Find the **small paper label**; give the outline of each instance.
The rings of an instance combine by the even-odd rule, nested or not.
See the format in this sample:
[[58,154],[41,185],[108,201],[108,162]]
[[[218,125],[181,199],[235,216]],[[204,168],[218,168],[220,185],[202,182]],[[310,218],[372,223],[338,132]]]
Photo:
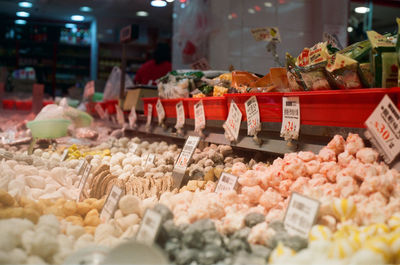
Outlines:
[[236,188],[238,177],[234,176],[234,175],[223,172],[220,177],[217,185],[215,191],[217,193],[221,192],[226,191],[234,190]]
[[245,103],[245,106],[247,119],[248,135],[253,136],[261,129],[260,117],[259,108],[257,100],[258,99],[254,96],[250,97]]
[[86,167],[86,165],[87,161],[85,159],[81,159],[78,165],[78,175],[82,175],[85,167]]
[[176,124],[175,128],[178,129],[182,128],[184,126],[185,120],[185,115],[184,110],[183,103],[181,100],[180,102],[176,104],[177,121]]
[[187,139],[185,144],[174,166],[173,172],[172,172],[174,184],[174,188],[180,188],[181,183],[184,176],[190,160],[198,145],[200,141],[200,137],[194,136],[189,136]]
[[115,124],[117,123],[117,121],[116,116],[111,116],[111,122]]
[[152,245],[156,239],[157,236],[161,225],[162,218],[160,214],[154,210],[148,209],[145,214],[142,221],[136,236],[136,241],[148,245]]
[[110,119],[110,115],[108,111],[108,109],[105,110],[104,120],[109,121]]
[[135,125],[137,120],[137,116],[135,107],[134,105],[131,109],[130,113],[128,118],[130,127],[133,128]]
[[137,143],[133,143],[133,145],[132,143],[129,149],[129,152],[134,153],[135,153],[138,147],[138,144]]
[[279,29],[276,27],[264,27],[262,28],[257,28],[251,29],[251,31],[253,38],[257,41],[268,41],[275,40],[281,42],[281,38],[280,36]]
[[148,104],[148,109],[147,118],[146,127],[149,127],[151,123],[152,118],[152,114],[153,108],[152,104]]
[[318,201],[295,192],[292,192],[289,204],[287,208],[284,220],[284,224],[285,228],[289,233],[294,235],[298,235],[302,237],[307,238],[310,230],[314,224],[317,216],[320,204]]
[[61,161],[65,161],[68,155],[69,151],[69,150],[67,147],[63,152],[61,159]]
[[96,103],[94,109],[95,107],[95,110],[99,116],[100,118],[104,120],[106,116],[105,112],[99,103]]
[[297,97],[283,97],[283,102],[282,125],[280,135],[282,137],[286,139],[284,140],[293,139],[298,139],[300,127],[300,107],[299,98]]
[[79,193],[77,201],[80,201],[82,196],[82,193],[88,178],[92,167],[90,164],[85,163],[86,165],[86,166],[82,174],[82,176],[79,183],[78,187]]
[[117,210],[119,201],[121,198],[124,192],[121,188],[115,185],[114,184],[105,202],[100,215],[100,219],[103,223],[107,221],[114,216],[115,211]]
[[225,130],[229,135],[233,137],[235,141],[237,141],[239,133],[242,116],[242,114],[240,110],[234,101],[232,99],[230,106],[229,113],[227,119],[227,120],[224,125]]
[[145,162],[145,166],[154,164],[155,156],[155,154],[149,154]]
[[201,99],[199,102],[194,105],[195,123],[195,131],[200,131],[205,128],[206,123],[205,118],[203,102]]
[[124,115],[123,111],[122,110],[118,104],[115,105],[116,111],[117,123],[122,126],[123,126],[125,122]]
[[158,119],[159,124],[160,122],[161,124],[164,119],[165,117],[165,112],[162,104],[160,100],[159,98],[156,104],[156,107]]
[[389,96],[385,95],[382,100],[377,107],[370,116],[365,123],[367,127],[369,134],[367,134],[374,145],[384,157],[386,163],[391,163],[396,157],[400,151],[400,113],[396,106],[393,103]]

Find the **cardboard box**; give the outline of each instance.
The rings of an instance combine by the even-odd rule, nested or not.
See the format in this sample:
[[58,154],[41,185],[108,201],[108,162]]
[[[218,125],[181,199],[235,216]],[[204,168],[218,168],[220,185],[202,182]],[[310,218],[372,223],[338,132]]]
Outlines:
[[140,98],[147,97],[156,97],[158,96],[158,92],[156,87],[154,86],[139,86],[128,90],[127,93],[123,106],[123,110],[126,111],[130,111],[133,105],[137,111],[143,111],[143,102]]

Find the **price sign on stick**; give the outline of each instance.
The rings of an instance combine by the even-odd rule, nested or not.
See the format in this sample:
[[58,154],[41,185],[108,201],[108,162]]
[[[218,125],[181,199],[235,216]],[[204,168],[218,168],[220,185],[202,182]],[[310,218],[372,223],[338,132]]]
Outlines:
[[198,132],[205,128],[206,123],[205,118],[203,102],[201,99],[199,102],[194,105],[195,123],[195,131]]
[[282,121],[282,125],[281,129],[280,136],[285,138],[285,140],[292,139],[298,139],[300,127],[300,107],[299,98],[297,97],[283,97],[283,106]]
[[236,142],[237,141],[239,133],[242,116],[242,114],[240,110],[234,101],[232,99],[229,112],[227,119],[226,123],[225,121],[224,127],[228,134],[234,138]]
[[133,143],[130,147],[129,150],[131,153],[135,153],[138,147],[138,144],[137,143]]
[[106,116],[105,112],[99,103],[96,103],[94,109],[95,107],[95,110],[101,119],[103,120],[107,117]]
[[86,165],[82,174],[82,176],[79,183],[78,188],[79,191],[77,201],[80,201],[82,196],[82,193],[88,178],[92,167],[90,164],[86,163],[84,164]]
[[234,175],[223,172],[220,177],[217,185],[215,191],[217,193],[224,191],[234,190],[236,188],[238,177],[234,176]]
[[176,124],[175,128],[178,129],[182,128],[184,126],[185,120],[185,114],[184,110],[183,103],[181,100],[180,102],[176,104],[177,121]]
[[65,161],[68,155],[69,151],[69,150],[67,147],[63,152],[62,156],[61,157],[61,161]]
[[261,129],[260,118],[259,108],[258,104],[257,99],[255,96],[250,97],[245,103],[245,106],[247,119],[248,135],[253,136],[255,135],[257,131]]
[[125,122],[124,115],[122,110],[118,104],[115,105],[117,116],[116,114],[117,118],[117,123],[122,126],[123,126]]
[[136,237],[136,241],[148,245],[152,245],[156,239],[160,229],[162,218],[160,214],[154,210],[148,209],[146,211],[138,231]]
[[160,100],[159,98],[156,104],[156,107],[158,119],[159,124],[160,123],[164,120],[165,116],[165,112],[162,104]]
[[130,113],[128,118],[130,127],[133,128],[135,125],[137,120],[137,116],[135,106],[132,106]]
[[174,182],[174,188],[179,188],[181,184],[182,180],[184,176],[190,160],[198,145],[200,141],[200,137],[194,136],[189,136],[187,139],[185,144],[174,166],[174,168],[172,174]]
[[112,189],[108,195],[101,212],[100,215],[100,219],[103,223],[107,221],[114,216],[115,211],[117,210],[119,201],[124,193],[124,191],[119,187],[115,185],[113,185]]
[[155,154],[149,154],[147,157],[146,161],[145,162],[145,166],[153,164],[155,159]]
[[151,123],[152,115],[153,108],[152,104],[148,104],[148,109],[147,118],[146,127],[149,127]]
[[288,207],[287,208],[284,220],[284,225],[286,230],[291,234],[298,235],[302,237],[307,238],[310,230],[315,222],[319,209],[320,203],[318,201],[295,192],[292,192]]
[[390,163],[393,161],[400,151],[400,113],[396,106],[393,103],[389,96],[385,95],[380,103],[365,123],[367,128],[366,135],[383,156],[384,156],[385,162]]

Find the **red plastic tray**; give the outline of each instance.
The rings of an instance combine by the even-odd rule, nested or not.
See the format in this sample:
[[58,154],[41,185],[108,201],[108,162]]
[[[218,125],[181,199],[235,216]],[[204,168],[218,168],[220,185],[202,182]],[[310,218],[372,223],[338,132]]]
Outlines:
[[15,100],[15,105],[17,110],[28,111],[32,110],[32,100],[17,100],[16,102]]
[[227,106],[227,102],[226,97],[205,97],[203,98],[188,98],[183,101],[188,103],[189,117],[190,119],[194,119],[194,105],[201,100],[203,100],[203,103],[205,115],[205,119],[208,120],[226,120],[228,112]]
[[365,128],[364,123],[380,102],[386,93],[390,97],[397,106],[400,107],[400,88],[395,88],[387,89],[377,88],[375,89],[353,89],[355,90],[325,91],[299,92],[284,93],[284,96],[288,97],[293,96],[299,97],[300,103],[300,114],[301,124],[312,125],[327,126]]
[[15,100],[9,99],[3,99],[2,101],[3,109],[9,109],[9,110],[14,108],[15,104]]
[[118,100],[107,100],[109,101],[101,102],[101,106],[103,107],[104,111],[108,110],[108,113],[111,114],[115,114],[116,112],[115,104],[119,104]]
[[282,98],[284,93],[276,92],[271,92],[269,93],[248,93],[228,94],[224,94],[227,99],[228,107],[228,111],[229,113],[230,104],[233,99],[237,105],[242,113],[242,120],[247,121],[245,106],[245,102],[252,96],[256,96],[259,107],[260,115],[260,122],[282,122]]
[[43,100],[43,107],[51,104],[54,104],[54,101],[50,100]]
[[183,106],[185,114],[185,118],[189,118],[189,111],[187,101],[186,102],[184,98],[180,98],[176,99],[161,99],[161,102],[164,108],[165,113],[166,117],[171,118],[175,118],[177,117],[176,108],[176,104],[177,104],[181,101],[183,102]]

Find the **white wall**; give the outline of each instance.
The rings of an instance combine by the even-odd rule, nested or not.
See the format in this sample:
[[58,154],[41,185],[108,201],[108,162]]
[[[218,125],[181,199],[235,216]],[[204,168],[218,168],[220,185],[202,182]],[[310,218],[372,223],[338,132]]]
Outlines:
[[[256,42],[250,33],[250,29],[258,27],[275,26],[279,28],[282,41],[278,47],[278,52],[283,63],[285,52],[289,52],[294,56],[298,55],[304,47],[309,47],[322,40],[323,31],[338,34],[343,45],[347,45],[347,36],[348,0],[208,0],[213,28],[208,40],[208,59],[212,68],[217,69],[227,70],[231,64],[237,69],[252,71],[262,74],[266,74],[269,68],[276,66],[271,55],[266,50],[266,42]],[[179,49],[174,41],[173,65],[175,69],[186,67],[179,60]],[[180,7],[179,1],[175,1],[174,11],[176,15],[174,22],[174,33],[178,30],[176,22],[186,9]],[[253,14],[249,12],[250,7],[255,10],[257,5],[261,9]],[[228,19],[228,15],[236,14],[236,18]]]

